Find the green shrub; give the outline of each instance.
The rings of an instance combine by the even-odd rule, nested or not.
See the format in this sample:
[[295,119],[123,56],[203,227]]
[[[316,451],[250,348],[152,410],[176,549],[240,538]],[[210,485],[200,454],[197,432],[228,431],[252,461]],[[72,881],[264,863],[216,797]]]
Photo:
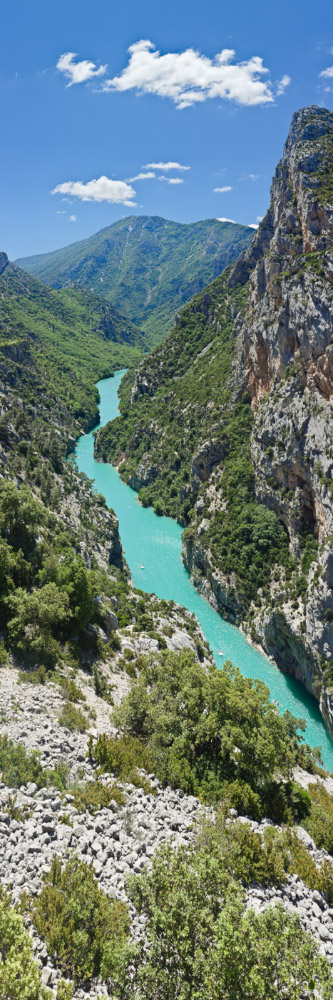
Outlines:
[[100,976],[105,979],[112,975],[129,933],[130,921],[127,907],[124,903],[109,899],[99,886],[93,872],[93,867],[83,862],[76,855],[71,855],[70,860],[62,864],[59,858],[54,856],[50,870],[44,877],[44,885],[33,909],[32,916],[37,931],[45,941],[50,955],[55,958],[60,969],[77,980],[85,981],[90,978]]
[[63,707],[60,715],[58,721],[60,725],[72,731],[83,733],[87,730],[89,724],[87,718],[80,708],[78,708],[70,702],[66,702]]
[[312,938],[303,931],[298,917],[284,912],[280,906],[268,909],[257,917],[252,910],[246,911],[242,886],[230,880],[209,842],[205,848],[173,850],[170,845],[162,847],[153,857],[151,870],[129,879],[129,892],[135,907],[147,920],[148,948],[143,947],[136,968],[136,976],[127,1000],[199,1000],[280,1000],[284,997],[299,1000],[312,996],[316,988],[322,1000],[329,1000],[332,994],[333,978],[329,965],[319,954],[319,947]]
[[[3,641],[1,639],[0,642],[0,667],[4,666],[8,663],[9,657]],[[0,553],[0,557],[1,559],[1,555]]]
[[[41,970],[34,958],[32,940],[24,925],[22,917],[17,907],[12,905],[10,896],[3,887],[0,887],[0,995],[3,1000],[52,1000],[53,993],[41,985]],[[62,981],[58,984],[57,995],[57,1000],[72,1000],[73,991],[70,983]]]
[[111,801],[115,801],[120,806],[125,805],[125,797],[122,791],[115,786],[111,788],[98,781],[91,781],[76,789],[74,793],[74,806],[79,812],[83,812],[87,811],[93,815],[98,810],[109,806]]
[[64,761],[60,760],[53,770],[44,769],[40,761],[40,753],[34,749],[28,752],[21,744],[15,744],[6,734],[0,737],[0,771],[3,782],[10,787],[17,788],[34,781],[38,788],[46,787],[52,784],[61,792],[66,786],[70,766]]
[[100,672],[95,664],[93,668],[93,680],[95,693],[97,696],[102,698],[110,704],[113,705],[112,690],[112,685],[109,685],[105,677]]
[[48,664],[54,664],[60,653],[60,648],[56,636],[70,617],[69,599],[66,593],[59,591],[55,583],[49,583],[37,590],[29,593],[21,588],[17,588],[14,594],[9,596],[5,601],[11,616],[7,626],[10,640],[17,651],[37,658]]
[[209,853],[218,863],[220,870],[227,873],[228,881],[233,878],[247,886],[253,881],[265,886],[271,885],[280,886],[286,879],[285,857],[280,844],[269,838],[265,842],[259,833],[253,831],[249,824],[238,821],[227,824],[225,807],[218,809],[214,821],[203,821],[199,832],[198,841],[199,850]]
[[100,734],[94,744],[91,739],[89,743],[89,753],[94,762],[106,772],[110,772],[121,780],[143,788],[148,795],[152,791],[150,782],[141,776],[138,769],[152,771],[153,762],[151,755],[142,742],[137,738],[125,735],[118,737],[114,737]]
[[45,685],[47,677],[47,674],[45,666],[41,664],[37,669],[33,670],[19,670],[19,683],[27,683]]
[[315,784],[311,784],[308,790],[311,803],[311,812],[309,816],[303,824],[310,834],[318,848],[325,848],[332,856],[333,852],[333,798],[319,782]]
[[140,748],[146,747],[151,759],[151,768],[163,782],[210,801],[217,802],[227,795],[231,784],[231,794],[257,817],[264,815],[266,809],[275,809],[279,796],[287,816],[287,803],[280,776],[288,778],[299,754],[300,740],[296,732],[298,722],[289,714],[278,716],[269,700],[269,691],[263,683],[245,678],[227,662],[221,671],[214,667],[207,669],[199,665],[192,651],[184,650],[179,653],[164,652],[158,656],[147,657],[138,678],[132,681],[130,692],[113,714],[115,721],[127,734],[141,741]]

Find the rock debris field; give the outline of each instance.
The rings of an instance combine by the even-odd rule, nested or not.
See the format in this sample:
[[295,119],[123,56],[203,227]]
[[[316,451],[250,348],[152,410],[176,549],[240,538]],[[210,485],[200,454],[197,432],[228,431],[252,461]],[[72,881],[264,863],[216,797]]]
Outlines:
[[[24,889],[34,897],[40,891],[43,873],[48,871],[53,854],[68,857],[74,850],[84,861],[91,861],[100,886],[110,895],[126,901],[126,877],[132,872],[139,873],[162,843],[171,839],[173,846],[189,845],[196,837],[196,826],[202,807],[197,799],[170,788],[162,788],[154,777],[149,776],[155,793],[146,795],[142,789],[116,781],[125,794],[125,805],[120,807],[114,802],[94,814],[79,812],[73,805],[73,794],[60,794],[52,787],[39,790],[33,782],[16,791],[0,782],[0,878],[2,883],[11,887],[14,900],[18,900]],[[58,689],[52,685],[40,686],[19,683],[17,671],[5,668],[0,671],[0,732],[28,748],[38,748],[42,765],[51,769],[61,759],[71,766],[70,777],[86,781],[94,777],[94,768],[87,759],[88,734],[71,733],[57,722],[63,701]],[[280,889],[251,886],[247,891],[248,904],[258,912],[267,906],[279,902],[290,911],[298,913],[304,928],[312,933],[329,961],[333,966],[333,912],[322,893],[308,889],[297,875],[290,875],[285,885]],[[60,975],[47,952],[46,946],[32,929],[36,956],[43,968],[42,977],[44,984],[55,989]],[[97,712],[92,733],[112,731],[109,706],[87,686],[87,699]],[[298,833],[317,863],[327,857],[326,852],[317,850],[309,835],[300,827]],[[75,1000],[108,996],[104,986],[98,983],[86,993],[78,988],[75,992]],[[144,936],[144,922],[131,905],[132,933],[137,940]],[[17,807],[25,807],[26,818],[19,821],[12,819],[7,810],[14,796]],[[264,820],[259,824],[242,817],[242,821],[251,823],[253,829],[263,831],[270,821]],[[118,691],[126,690],[126,679],[119,676]],[[105,782],[113,781],[105,775]]]

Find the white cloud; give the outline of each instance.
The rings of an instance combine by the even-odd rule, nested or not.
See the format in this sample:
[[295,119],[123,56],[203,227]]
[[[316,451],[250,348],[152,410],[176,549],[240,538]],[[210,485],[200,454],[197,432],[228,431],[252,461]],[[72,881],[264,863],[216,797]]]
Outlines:
[[186,171],[191,169],[190,167],[181,164],[175,161],[169,161],[167,162],[163,162],[149,163],[145,165],[143,169],[163,170],[166,171],[173,170],[178,169],[176,170]]
[[70,215],[68,221],[74,223],[78,220],[77,219],[76,215],[72,214],[74,215]]
[[277,96],[281,96],[285,93],[286,89],[290,84],[291,83],[291,79],[289,75],[285,74],[278,83],[276,92]]
[[259,224],[263,219],[265,217],[261,216],[257,216],[256,219],[256,220]]
[[51,194],[69,194],[80,199],[82,201],[107,202],[111,203],[122,204],[133,207],[135,203],[133,200],[135,193],[134,189],[126,181],[116,181],[102,175],[100,178],[91,180],[86,183],[79,181],[70,181],[57,185],[51,192]]
[[66,214],[66,210],[57,210],[56,214],[58,215],[62,215]]
[[333,78],[333,66],[331,67],[329,67],[322,71],[321,72],[319,75],[321,77],[329,78]]
[[170,185],[174,185],[181,184],[184,182],[183,178],[171,178],[160,174],[159,179],[161,181],[165,181]]
[[152,179],[156,177],[156,176],[155,172],[149,171],[151,172],[143,172],[136,175],[135,176],[128,179],[128,183],[132,183],[136,181],[139,181],[147,179]]
[[128,64],[119,75],[105,81],[102,86],[103,90],[123,92],[133,90],[139,93],[148,93],[171,98],[179,109],[192,106],[209,98],[222,98],[247,106],[272,103],[274,99],[273,89],[261,57],[254,56],[242,62],[235,62],[235,50],[225,48],[212,59],[191,48],[178,53],[167,53],[162,56],[151,41],[143,39],[130,46]]
[[223,222],[236,224],[235,221],[235,220],[229,218],[223,217],[219,217],[221,218],[217,218],[217,221]]
[[255,224],[247,224],[248,228],[251,228],[256,230],[260,227],[259,226],[256,222]]
[[218,187],[214,188],[214,193],[224,193],[229,192],[232,190],[232,186],[226,185],[227,186]]
[[57,68],[69,81],[67,87],[93,79],[105,75],[107,68],[107,64],[98,67],[92,61],[86,60],[75,62],[78,53],[68,52],[61,55],[57,63]]

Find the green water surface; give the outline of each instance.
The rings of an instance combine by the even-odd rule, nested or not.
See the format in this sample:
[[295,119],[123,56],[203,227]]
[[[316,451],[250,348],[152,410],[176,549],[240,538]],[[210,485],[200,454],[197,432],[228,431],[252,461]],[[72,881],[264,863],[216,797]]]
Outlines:
[[[166,517],[158,517],[151,508],[145,508],[141,506],[134,491],[123,483],[116,469],[112,465],[96,462],[93,453],[93,431],[78,440],[75,455],[78,468],[94,481],[96,490],[104,495],[108,506],[114,509],[118,518],[121,540],[134,585],[167,600],[171,599],[183,605],[196,615],[214,655],[217,666],[221,666],[226,659],[232,660],[246,677],[262,679],[269,687],[272,699],[278,702],[282,711],[289,709],[296,717],[305,719],[307,725],[305,739],[312,747],[320,745],[324,764],[329,770],[333,771],[333,744],[323,723],[317,703],[306,691],[301,683],[283,673],[264,655],[250,645],[239,630],[225,621],[195,589],[181,559],[181,528],[176,521]],[[100,426],[117,417],[118,411],[118,389],[124,371],[117,371],[115,376],[101,381],[97,384],[100,395]]]

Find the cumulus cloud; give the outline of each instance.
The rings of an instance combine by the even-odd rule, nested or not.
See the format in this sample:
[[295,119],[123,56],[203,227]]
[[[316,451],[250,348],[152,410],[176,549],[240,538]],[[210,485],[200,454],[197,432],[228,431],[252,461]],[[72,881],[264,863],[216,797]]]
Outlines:
[[219,221],[227,223],[231,223],[236,224],[235,221],[235,220],[225,217],[216,218],[218,219],[216,220]]
[[136,181],[139,181],[147,179],[152,179],[156,177],[156,176],[155,172],[150,171],[148,172],[143,172],[136,175],[135,176],[128,179],[128,183],[132,183]]
[[131,185],[124,181],[116,181],[102,175],[100,178],[91,180],[84,184],[82,181],[70,181],[59,184],[52,190],[51,194],[69,194],[80,199],[82,201],[107,202],[111,203],[122,204],[133,207],[136,203],[132,200],[135,196],[135,192]]
[[171,178],[164,175],[160,175],[159,178],[160,181],[165,181],[170,185],[174,185],[181,184],[184,182],[183,178],[175,177],[177,178]]
[[224,193],[229,192],[232,190],[232,186],[226,185],[227,186],[218,187],[214,188],[214,193]]
[[248,228],[251,228],[257,230],[259,227],[258,223],[253,223],[255,224],[247,224]]
[[[272,103],[274,99],[273,87],[268,77],[269,70],[263,65],[262,57],[253,56],[247,60],[239,62],[235,61],[235,51],[231,49],[224,49],[211,59],[191,47],[181,52],[161,54],[150,40],[143,39],[130,46],[128,64],[118,76],[105,80],[102,86],[103,90],[123,92],[133,90],[139,93],[148,93],[170,98],[181,109],[192,106],[209,98],[222,98],[247,106]],[[287,77],[283,77],[279,85],[285,88]]]
[[143,169],[163,170],[166,171],[173,170],[178,169],[176,170],[186,171],[192,168],[181,164],[175,161],[169,161],[167,162],[163,162],[149,163],[144,165]]
[[329,78],[333,78],[333,66],[331,67],[329,67],[322,71],[321,72],[319,75],[320,77]]
[[277,86],[276,92],[277,96],[281,96],[285,93],[286,89],[290,84],[291,83],[291,79],[289,75],[285,74],[278,83]]
[[56,65],[59,72],[63,73],[66,79],[68,79],[67,87],[94,79],[106,74],[107,68],[107,64],[97,67],[94,62],[87,60],[76,61],[78,53],[68,52],[60,56]]
[[68,221],[74,223],[78,220],[77,219],[76,215],[72,214],[71,216],[70,214]]

